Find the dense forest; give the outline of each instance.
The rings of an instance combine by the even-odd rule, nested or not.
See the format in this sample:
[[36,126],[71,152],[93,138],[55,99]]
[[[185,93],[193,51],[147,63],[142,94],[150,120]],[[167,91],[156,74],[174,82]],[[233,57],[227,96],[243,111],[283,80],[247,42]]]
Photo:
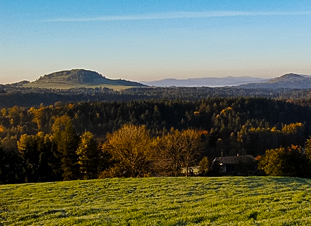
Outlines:
[[180,100],[195,101],[200,99],[222,97],[227,98],[232,97],[236,98],[241,97],[260,97],[296,101],[305,100],[309,101],[311,98],[311,89],[250,89],[235,87],[217,87],[213,88],[209,87],[150,87],[130,88],[119,91],[106,88],[83,88],[61,89],[54,89],[32,88],[23,87],[16,85],[0,85],[0,108],[17,106],[26,107],[39,106],[40,104],[47,105],[52,105],[56,102],[61,101],[65,103],[69,103],[85,101],[121,101],[144,100]]
[[[227,156],[248,154],[258,158],[262,157],[261,169],[268,174],[267,167],[271,162],[265,154],[267,150],[279,150],[279,156],[292,156],[287,154],[299,153],[297,157],[305,156],[305,145],[311,132],[311,109],[305,101],[299,104],[286,101],[262,98],[208,98],[196,101],[176,100],[150,100],[64,103],[59,101],[50,106],[18,107],[18,106],[2,108],[0,112],[0,183],[11,183],[81,179],[104,177],[123,176],[180,175],[182,169],[191,166],[200,164],[204,168],[210,168],[213,159],[222,155]],[[269,173],[274,175],[278,173]]]

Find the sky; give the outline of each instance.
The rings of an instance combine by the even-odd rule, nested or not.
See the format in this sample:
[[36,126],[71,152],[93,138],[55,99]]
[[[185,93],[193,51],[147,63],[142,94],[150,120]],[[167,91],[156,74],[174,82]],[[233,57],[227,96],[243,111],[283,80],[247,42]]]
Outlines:
[[311,74],[311,1],[303,0],[204,0],[59,0],[52,1],[32,0],[0,0],[0,83],[4,84],[24,80],[34,81],[42,75],[61,70],[84,69],[96,71],[109,78],[119,78],[136,81],[150,81],[171,78],[183,79],[188,78],[237,76],[246,76],[266,78],[277,77],[287,73]]

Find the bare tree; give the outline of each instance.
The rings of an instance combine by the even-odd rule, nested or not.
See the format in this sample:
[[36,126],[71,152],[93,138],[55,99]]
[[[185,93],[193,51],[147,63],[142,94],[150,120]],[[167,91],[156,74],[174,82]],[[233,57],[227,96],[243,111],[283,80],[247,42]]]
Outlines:
[[190,166],[196,162],[202,150],[201,137],[199,132],[195,130],[191,129],[187,129],[187,130],[182,131],[181,136],[182,140],[181,141],[183,145],[183,156],[182,154],[183,163],[186,169],[186,174],[184,175],[188,176],[189,170],[189,166]]
[[189,168],[197,159],[202,149],[200,133],[197,131],[190,129],[184,130],[181,132],[177,130],[171,129],[170,133],[161,137],[158,144],[158,148],[162,154],[161,157],[168,160],[170,169],[173,176],[178,176],[183,166],[185,166],[186,170],[186,176],[188,176]]

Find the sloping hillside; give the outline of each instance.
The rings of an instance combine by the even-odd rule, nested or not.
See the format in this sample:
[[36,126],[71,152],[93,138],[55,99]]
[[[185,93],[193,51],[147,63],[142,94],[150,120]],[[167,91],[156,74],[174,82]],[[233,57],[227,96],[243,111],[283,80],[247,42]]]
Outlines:
[[249,83],[251,84],[242,85],[239,87],[246,88],[256,88],[256,89],[260,88],[275,89],[279,89],[283,88],[288,89],[310,89],[311,87],[311,76],[294,74],[295,73],[289,73],[291,74],[286,74],[280,77],[275,78],[270,80],[266,82],[258,83]]
[[21,184],[0,186],[0,225],[144,225],[262,225],[311,225],[310,206],[311,194],[310,179],[273,177],[194,177],[180,178],[119,178],[96,180],[67,181],[63,182]]
[[68,70],[56,72],[42,76],[35,81],[24,85],[27,87],[50,88],[68,88],[91,87],[96,87],[100,86],[104,87],[119,86],[127,86],[131,87],[136,86],[146,86],[140,83],[119,79],[117,80],[109,79],[94,71],[87,70],[81,69],[74,69],[72,70]]

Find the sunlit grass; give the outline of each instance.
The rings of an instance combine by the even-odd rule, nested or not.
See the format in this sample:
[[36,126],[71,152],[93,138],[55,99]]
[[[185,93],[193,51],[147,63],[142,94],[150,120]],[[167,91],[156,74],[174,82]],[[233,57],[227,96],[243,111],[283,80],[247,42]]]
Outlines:
[[[87,84],[79,84],[73,83],[75,84],[65,83],[42,83],[30,83],[23,86],[28,87],[38,88],[53,89],[63,89],[82,88],[108,88],[117,91],[123,90],[135,87],[136,86],[125,86],[119,85],[101,84],[97,85]],[[136,87],[137,89],[137,86]]]
[[111,179],[79,181],[10,185],[0,185],[0,223],[7,225],[27,225],[31,224],[46,225],[146,225],[306,225],[311,224],[311,179],[272,177],[221,177],[219,178],[147,178]]

